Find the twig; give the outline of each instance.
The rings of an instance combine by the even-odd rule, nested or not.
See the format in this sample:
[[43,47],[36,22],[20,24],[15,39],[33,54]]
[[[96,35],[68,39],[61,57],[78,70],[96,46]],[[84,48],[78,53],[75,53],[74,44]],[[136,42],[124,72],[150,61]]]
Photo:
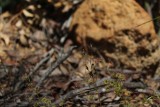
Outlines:
[[[52,106],[56,106],[60,103],[65,101],[70,98],[72,98],[77,95],[81,93],[81,94],[84,93],[85,93],[94,89],[106,86],[105,82],[106,80],[109,81],[116,81],[114,79],[108,78],[105,78],[98,80],[96,83],[89,86],[84,87],[76,90],[71,91],[64,95],[59,99],[55,101],[52,105]],[[135,83],[137,82],[132,83],[134,82],[124,82],[123,85],[125,88],[144,88],[145,87],[144,84],[143,84],[139,82]],[[112,91],[113,91],[113,89],[109,90]]]
[[[21,88],[22,84],[26,84],[25,83],[30,80],[31,81],[33,76],[38,69],[48,60],[49,60],[49,59],[54,52],[54,49],[53,48],[45,54],[43,59],[39,61],[41,62],[37,63],[33,70],[33,71],[30,72],[30,73],[25,80],[21,81],[19,84],[19,88]],[[15,91],[16,91],[19,89],[17,88]]]
[[[126,69],[112,68],[104,67],[104,69],[103,67],[101,71],[104,72],[116,72],[114,73],[118,72],[117,73],[130,74],[139,74],[140,72],[133,70]],[[144,72],[146,71],[141,71]]]
[[[70,56],[74,48],[75,50],[76,46],[72,46],[66,53],[61,53],[61,57],[60,55],[59,57],[55,63],[52,64],[54,65],[50,65],[52,66],[48,68],[47,71],[40,80],[36,86],[35,89],[39,89],[39,88],[43,82],[55,69],[64,61]],[[31,98],[34,98],[35,94],[35,92],[33,92],[31,96]]]
[[156,91],[148,89],[136,89],[137,92],[146,94],[153,95],[160,96],[160,92],[158,91]]
[[100,80],[99,80],[94,84],[90,86],[88,86],[75,90],[69,92],[61,97],[60,99],[56,100],[52,106],[58,105],[60,103],[66,100],[67,99],[77,95],[78,94],[82,92],[84,93],[85,92],[89,90],[95,89],[96,88],[101,87],[105,85],[104,82],[104,81],[108,80],[112,80],[109,78],[104,78]]
[[52,66],[51,64],[51,68],[50,66],[47,71],[42,78],[41,78],[36,87],[39,88],[42,83],[46,78],[47,77],[55,70],[58,66],[70,56],[74,48],[75,50],[76,46],[72,46],[66,53],[62,53],[62,54]]
[[31,72],[30,72],[29,76],[32,77],[32,74],[33,76],[35,72],[48,60],[49,60],[49,59],[54,52],[54,49],[53,48],[45,54],[43,59],[38,63],[36,65],[34,68],[35,69]]
[[130,88],[134,89],[139,88],[146,88],[145,84],[144,84],[141,82],[124,82],[123,86],[126,88]]

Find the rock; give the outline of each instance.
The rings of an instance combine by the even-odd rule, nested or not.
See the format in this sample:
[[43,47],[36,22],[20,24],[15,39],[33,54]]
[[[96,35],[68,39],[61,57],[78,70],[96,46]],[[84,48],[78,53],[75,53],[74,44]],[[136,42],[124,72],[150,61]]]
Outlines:
[[160,58],[158,55],[160,52],[159,46],[158,37],[155,32],[153,23],[151,22],[141,25],[141,24],[150,20],[152,19],[150,17],[141,6],[137,4],[135,0],[85,0],[79,7],[73,16],[70,28],[70,30],[78,43],[87,48],[87,45],[90,44],[94,45],[100,51],[105,54],[105,56],[113,58],[119,61],[124,67],[128,68],[132,68],[136,69],[141,70],[145,68],[149,68],[152,65],[156,65]]

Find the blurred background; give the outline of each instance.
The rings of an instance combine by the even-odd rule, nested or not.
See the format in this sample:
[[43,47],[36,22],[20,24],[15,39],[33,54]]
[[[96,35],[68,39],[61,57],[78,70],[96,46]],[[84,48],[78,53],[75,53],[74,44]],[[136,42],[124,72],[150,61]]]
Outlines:
[[[72,6],[77,3],[82,1],[84,0],[13,0],[0,0],[0,11],[1,13],[7,11],[9,11],[14,14],[18,13],[21,9],[23,9],[28,6],[32,4],[39,4],[41,5],[41,9],[40,10],[36,9],[33,11],[39,12],[37,11],[41,12],[43,9],[43,13],[42,11],[44,17],[48,17],[53,19],[57,21],[57,20],[63,23],[63,22],[67,16],[68,15],[69,15],[70,9],[73,10],[73,8]],[[158,35],[160,35],[160,0],[136,0],[150,15],[153,19],[154,21],[155,29]],[[63,10],[63,15],[62,13]],[[56,18],[55,16],[56,14]]]
[[160,36],[160,0],[135,0],[147,11],[154,21],[155,29],[158,35],[159,34]]

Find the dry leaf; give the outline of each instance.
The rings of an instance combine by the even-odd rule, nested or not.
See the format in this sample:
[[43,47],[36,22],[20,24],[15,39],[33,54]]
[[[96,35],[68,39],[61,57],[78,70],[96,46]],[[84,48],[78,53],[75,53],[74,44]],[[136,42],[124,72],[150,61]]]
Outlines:
[[16,27],[21,28],[22,26],[22,21],[20,20],[18,20],[16,24],[15,23]]
[[46,41],[47,39],[47,38],[44,32],[39,30],[35,31],[34,33],[30,38],[35,41],[40,41],[38,42],[42,41]]
[[4,24],[0,23],[0,32],[3,28]]
[[5,34],[0,32],[0,39],[4,40],[5,44],[8,45],[9,45],[10,40],[8,36],[8,35]]
[[30,5],[29,7],[28,5],[28,9],[35,10],[36,9],[34,5]]
[[32,25],[34,22],[33,20],[27,20],[28,23]]
[[34,15],[26,10],[24,8],[23,13],[26,17],[34,17]]
[[11,14],[7,11],[8,12],[4,12],[4,13],[0,15],[1,17],[1,18],[5,19],[3,18],[7,18],[11,16]]
[[62,5],[62,3],[60,2],[58,2],[53,5],[57,8],[60,8]]
[[4,57],[6,57],[6,53],[4,52],[5,48],[4,47],[0,47],[0,57],[6,58]]
[[111,92],[106,95],[108,99],[104,100],[107,102],[111,102],[116,98],[116,94],[113,92]]
[[25,35],[25,33],[24,29],[23,29],[19,31],[20,36],[21,35]]
[[25,46],[29,44],[28,43],[27,39],[24,35],[20,35],[20,42],[23,43],[21,44]]

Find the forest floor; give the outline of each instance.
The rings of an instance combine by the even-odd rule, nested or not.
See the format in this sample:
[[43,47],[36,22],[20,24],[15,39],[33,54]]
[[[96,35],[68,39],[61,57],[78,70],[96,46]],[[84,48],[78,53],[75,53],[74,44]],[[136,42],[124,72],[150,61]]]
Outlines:
[[[53,3],[51,0],[47,0],[35,1],[29,0],[15,4],[9,8],[5,6],[6,10],[0,15],[0,106],[3,107],[56,107],[126,107],[159,107],[160,103],[160,56],[159,58],[160,50],[160,44],[156,49],[158,50],[155,57],[147,58],[151,61],[147,64],[153,65],[146,69],[141,70],[140,72],[130,68],[126,68],[118,61],[112,57],[109,56],[105,57],[98,48],[94,47],[94,44],[87,44],[81,45],[73,38],[68,35],[72,34],[69,30],[70,26],[70,18],[75,10],[80,4],[80,0],[74,1],[61,0]],[[135,61],[133,65],[137,66],[142,57],[138,57]],[[123,61],[128,54],[126,54],[118,58]],[[132,33],[138,34],[136,30],[131,32]],[[125,63],[132,63],[132,61],[124,62]],[[153,61],[158,61],[155,65]],[[117,51],[118,55],[122,54]],[[133,56],[137,58],[137,55]]]

